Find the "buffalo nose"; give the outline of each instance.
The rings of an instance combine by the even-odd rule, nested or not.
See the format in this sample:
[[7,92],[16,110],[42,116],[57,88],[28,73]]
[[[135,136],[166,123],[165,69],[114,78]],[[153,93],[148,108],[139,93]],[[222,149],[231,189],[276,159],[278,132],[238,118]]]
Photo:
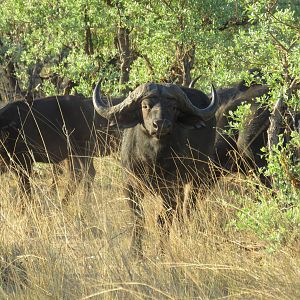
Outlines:
[[163,120],[154,120],[153,123],[153,127],[155,131],[161,134],[168,133],[170,130],[172,126],[172,125],[171,121],[165,119]]

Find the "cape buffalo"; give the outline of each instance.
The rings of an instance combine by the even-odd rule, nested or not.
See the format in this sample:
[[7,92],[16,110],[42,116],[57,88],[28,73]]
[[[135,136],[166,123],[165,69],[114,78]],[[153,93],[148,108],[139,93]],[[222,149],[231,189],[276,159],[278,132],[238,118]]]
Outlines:
[[117,124],[121,127],[125,128],[121,148],[121,162],[128,174],[125,192],[129,205],[135,216],[133,236],[131,249],[135,255],[142,255],[142,238],[144,223],[144,215],[141,200],[144,191],[139,187],[140,182],[156,192],[162,197],[164,210],[158,218],[158,222],[163,232],[167,234],[175,212],[181,213],[183,204],[183,187],[185,183],[190,183],[197,187],[205,181],[208,169],[207,162],[213,150],[215,138],[215,112],[218,106],[218,97],[213,87],[213,94],[212,101],[201,91],[171,84],[163,84],[147,83],[138,87],[122,102],[118,105],[109,107],[101,97],[99,82],[94,90],[93,99],[95,108],[100,115],[110,120],[110,125]]
[[[261,150],[262,148],[267,146],[267,142],[268,138],[267,133],[270,123],[270,111],[267,105],[262,105],[256,98],[264,96],[268,97],[269,91],[269,87],[264,84],[253,84],[246,86],[244,80],[238,84],[224,89],[217,90],[220,101],[220,107],[216,113],[217,125],[217,132],[215,146],[214,160],[220,166],[231,172],[241,171],[246,174],[248,170],[256,170],[261,167],[266,167],[267,163]],[[243,122],[244,127],[240,130],[235,130],[234,134],[230,135],[225,131],[229,129],[229,123],[231,120],[231,113],[237,110],[241,104],[249,104],[249,111]],[[291,128],[295,127],[296,130],[299,125],[300,115],[298,112],[294,119],[294,125],[288,120],[282,126],[281,133]],[[260,179],[265,185],[270,186],[270,180],[260,173]]]
[[[214,157],[216,162],[223,167],[232,171],[242,170],[244,173],[248,167],[252,168],[261,167],[264,163],[261,156],[262,152],[260,151],[263,146],[267,144],[267,131],[269,124],[269,119],[270,113],[267,107],[259,104],[255,99],[264,95],[268,94],[269,88],[265,85],[253,85],[246,87],[241,84],[229,88],[223,89],[217,91],[220,101],[220,106],[216,114],[217,124],[217,132],[215,146],[215,152]],[[243,130],[236,130],[230,135],[225,131],[230,129],[229,123],[231,119],[230,111],[234,112],[241,104],[250,104],[250,109],[249,113],[243,121],[246,126]]]
[[[68,163],[72,176],[67,187],[67,191],[62,201],[66,202],[71,194],[75,191],[76,185],[82,180],[84,172],[88,174],[91,180],[95,177],[95,170],[93,165],[92,156],[97,154],[104,155],[109,154],[118,145],[119,134],[117,130],[112,130],[107,127],[107,120],[96,113],[93,106],[92,100],[79,96],[71,96],[67,95],[34,100],[30,102],[18,101],[8,104],[0,110],[0,156],[1,160],[0,167],[1,172],[5,172],[9,168],[18,173],[22,189],[29,197],[31,192],[30,183],[30,178],[33,162],[39,162],[56,164],[68,158]],[[115,100],[117,103],[121,101]]]

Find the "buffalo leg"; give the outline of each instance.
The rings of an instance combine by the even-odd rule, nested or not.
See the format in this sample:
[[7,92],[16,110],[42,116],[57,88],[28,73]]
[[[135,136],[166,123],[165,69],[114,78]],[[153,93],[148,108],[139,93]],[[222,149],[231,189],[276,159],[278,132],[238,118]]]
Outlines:
[[63,168],[63,162],[59,162],[61,163],[52,164],[52,173],[53,179],[52,177],[52,182],[51,186],[55,188],[57,187],[57,186],[59,175],[62,175],[64,171]]
[[128,183],[127,187],[124,192],[126,198],[128,202],[128,204],[134,216],[133,228],[132,237],[131,248],[131,252],[134,256],[135,257],[141,257],[142,255],[142,237],[144,230],[145,219],[144,212],[141,202],[141,198],[143,197],[143,194],[140,190],[139,192],[130,185]]
[[71,157],[68,161],[69,170],[70,174],[69,180],[66,192],[62,201],[63,205],[67,205],[69,202],[70,197],[73,195],[78,185],[79,185],[83,178],[83,167],[80,158],[76,157]]
[[18,172],[19,179],[20,185],[21,190],[23,195],[26,195],[30,200],[31,196],[31,191],[30,180],[30,176],[31,170],[29,174],[27,169],[26,171],[22,171]]
[[32,172],[32,165],[33,163],[30,157],[24,156],[17,158],[15,162],[15,170],[19,179],[19,185],[21,190],[22,196],[24,196],[31,200],[32,193],[31,189],[30,180],[30,176]]
[[96,173],[96,171],[93,163],[93,159],[91,158],[85,158],[83,162],[85,173],[86,178],[85,179],[84,184],[85,192],[87,192],[89,194],[91,191],[92,186]]
[[184,200],[183,189],[174,188],[170,188],[164,187],[166,188],[160,188],[160,193],[162,197],[163,201],[163,206],[164,208],[162,213],[158,217],[157,221],[161,231],[161,239],[160,241],[162,252],[164,249],[165,240],[169,240],[170,226],[172,225],[174,216],[176,214],[180,222],[184,221],[183,220],[183,206]]
[[188,219],[191,219],[192,213],[195,211],[196,207],[197,197],[197,193],[193,183],[189,183],[191,184],[186,184],[185,189],[185,200],[184,198],[185,205],[186,215]]
[[[213,185],[216,179],[216,173],[215,175],[213,168],[212,170],[208,169],[204,169],[203,168],[200,180],[200,175],[195,176],[194,178],[188,181],[185,185],[185,211],[187,219],[190,220],[192,219],[192,216],[196,209],[198,200],[198,196],[200,196],[200,198],[205,197],[206,193],[206,189],[207,189]],[[201,188],[201,197],[198,193]]]

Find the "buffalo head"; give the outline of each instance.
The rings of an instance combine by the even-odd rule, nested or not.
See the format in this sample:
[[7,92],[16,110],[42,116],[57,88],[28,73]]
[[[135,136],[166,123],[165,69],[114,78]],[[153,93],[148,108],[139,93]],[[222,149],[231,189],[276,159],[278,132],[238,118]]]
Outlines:
[[99,81],[93,93],[93,101],[96,111],[102,116],[110,120],[110,125],[117,125],[124,128],[133,127],[140,123],[145,131],[151,136],[160,138],[171,133],[175,123],[189,129],[205,127],[205,122],[215,114],[218,106],[218,98],[214,88],[212,85],[212,100],[208,107],[201,109],[192,104],[190,100],[183,90],[179,86],[172,84],[158,84],[150,83],[144,84],[136,88],[124,101],[117,105],[113,106],[108,106],[101,96]]

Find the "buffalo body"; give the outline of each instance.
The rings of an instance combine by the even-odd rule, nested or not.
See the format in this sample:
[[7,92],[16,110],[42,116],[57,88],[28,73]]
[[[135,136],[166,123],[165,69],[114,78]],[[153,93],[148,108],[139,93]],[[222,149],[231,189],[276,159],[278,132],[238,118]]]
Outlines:
[[67,159],[71,173],[78,180],[75,184],[73,179],[69,183],[67,191],[64,199],[66,202],[85,172],[87,172],[92,180],[95,175],[95,171],[92,159],[93,155],[106,155],[115,150],[120,139],[118,132],[115,130],[109,130],[107,126],[107,120],[95,113],[91,99],[86,99],[79,96],[70,96],[68,95],[38,99],[31,102],[18,101],[8,104],[0,110],[0,135],[1,143],[0,147],[1,167],[1,171],[4,172],[10,168],[19,174],[22,187],[25,193],[30,194],[30,186],[29,181],[32,170],[32,166],[34,162],[50,163],[55,164]]

